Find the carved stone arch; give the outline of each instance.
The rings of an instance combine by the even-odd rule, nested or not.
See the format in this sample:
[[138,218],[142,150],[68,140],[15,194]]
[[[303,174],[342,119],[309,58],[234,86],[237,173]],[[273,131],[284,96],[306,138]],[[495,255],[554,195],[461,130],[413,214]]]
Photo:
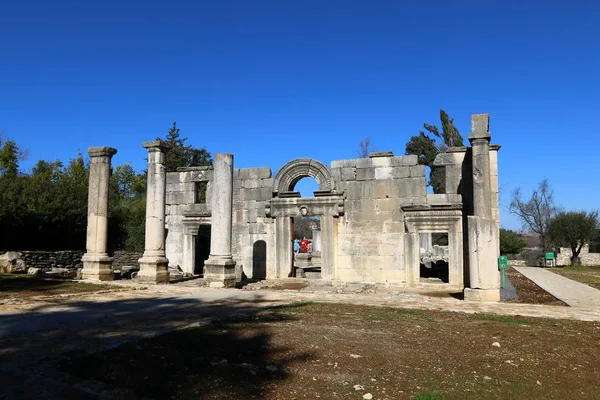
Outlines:
[[320,191],[335,191],[335,182],[330,171],[329,167],[317,160],[309,158],[299,158],[286,163],[278,172],[274,180],[273,193],[281,193],[293,191],[294,187],[299,180],[305,177],[312,177],[317,181]]

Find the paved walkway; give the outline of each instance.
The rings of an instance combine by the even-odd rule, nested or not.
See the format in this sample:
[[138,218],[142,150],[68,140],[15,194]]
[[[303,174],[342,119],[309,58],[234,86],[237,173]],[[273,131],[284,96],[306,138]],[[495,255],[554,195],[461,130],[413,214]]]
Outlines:
[[572,307],[596,308],[600,310],[600,290],[564,277],[539,267],[515,267],[516,270],[545,290],[560,300]]

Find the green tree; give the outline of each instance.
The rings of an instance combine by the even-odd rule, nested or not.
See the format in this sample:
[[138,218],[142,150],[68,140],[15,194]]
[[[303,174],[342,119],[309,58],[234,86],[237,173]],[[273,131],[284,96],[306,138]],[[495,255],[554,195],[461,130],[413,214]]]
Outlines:
[[560,247],[568,247],[572,250],[571,265],[580,265],[579,255],[583,246],[591,241],[595,234],[599,226],[599,216],[598,211],[589,212],[583,211],[560,211],[549,221],[549,236],[552,243]]
[[19,148],[15,141],[7,140],[3,142],[0,141],[0,175],[5,175],[16,176],[19,170],[20,152]]
[[186,145],[187,138],[180,138],[180,130],[176,125],[175,121],[169,130],[165,139],[156,138],[158,140],[162,140],[171,145],[172,147],[167,154],[165,166],[167,172],[174,172],[180,167],[187,167],[212,165],[212,161],[211,154],[205,148],[197,149],[190,145]]
[[500,252],[502,255],[515,254],[519,254],[527,244],[527,242],[522,236],[515,232],[507,229],[501,228],[500,231]]
[[531,197],[527,200],[523,197],[520,188],[515,189],[509,208],[509,212],[517,216],[523,224],[523,228],[539,236],[542,243],[543,250],[546,251],[550,249],[549,232],[549,227],[550,221],[556,214],[559,210],[554,201],[553,191],[548,180],[545,177],[538,185],[537,189],[533,191]]
[[432,164],[439,153],[444,152],[450,147],[456,147],[463,146],[463,139],[458,130],[454,125],[454,121],[444,110],[440,110],[440,117],[442,133],[436,126],[425,123],[424,127],[428,134],[421,130],[418,136],[412,136],[406,145],[405,152],[408,155],[417,155],[419,164],[424,165],[430,168],[430,175],[429,184],[433,189],[434,193],[445,193],[445,172],[443,167],[437,167]]

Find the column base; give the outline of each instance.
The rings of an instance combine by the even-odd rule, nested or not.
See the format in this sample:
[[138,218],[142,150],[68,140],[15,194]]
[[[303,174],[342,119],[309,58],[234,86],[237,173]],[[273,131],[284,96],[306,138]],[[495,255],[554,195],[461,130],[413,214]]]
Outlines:
[[138,261],[140,268],[135,280],[142,283],[148,283],[165,284],[169,283],[168,259],[164,257],[141,257]]
[[83,268],[81,272],[82,279],[87,279],[105,281],[109,281],[114,279],[112,268],[113,258],[108,256],[107,254],[101,254],[87,253],[82,256]]
[[489,302],[500,302],[500,289],[482,289],[464,288],[464,301]]
[[231,287],[235,287],[236,281],[236,276],[235,269],[236,261],[229,259],[213,259],[209,258],[204,264],[204,282],[210,287],[218,288]]

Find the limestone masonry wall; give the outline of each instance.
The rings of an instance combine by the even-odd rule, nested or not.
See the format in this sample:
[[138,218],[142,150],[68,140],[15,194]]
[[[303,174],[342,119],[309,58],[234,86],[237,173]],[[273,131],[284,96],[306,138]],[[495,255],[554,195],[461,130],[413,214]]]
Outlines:
[[[77,250],[65,250],[63,251],[19,251],[20,258],[25,264],[27,268],[38,268],[43,272],[49,272],[54,268],[65,268],[71,270],[83,267],[81,258],[85,252]],[[143,253],[122,251],[116,251],[114,254],[113,268],[129,265],[138,266],[138,260]],[[1,255],[5,252],[0,252]]]
[[[589,253],[589,245],[584,245],[580,253],[579,257],[582,265],[587,266],[600,266],[600,253]],[[570,248],[560,248],[560,251],[557,255],[557,265],[571,265],[571,260],[572,252]]]
[[388,156],[331,161],[332,176],[340,182],[338,188],[346,194],[344,216],[339,218],[337,226],[337,252],[336,256],[337,274],[335,278],[344,281],[372,281],[376,282],[397,281],[406,281],[406,272],[404,262],[404,215],[401,209],[403,205],[427,202],[425,168],[417,163],[417,156]]
[[40,268],[45,272],[54,268],[60,268],[75,269],[83,266],[81,259],[85,251],[21,251],[21,258],[28,267]]
[[114,269],[124,266],[138,266],[138,260],[143,256],[143,252],[119,251],[115,251],[113,257],[114,260],[112,265]]

